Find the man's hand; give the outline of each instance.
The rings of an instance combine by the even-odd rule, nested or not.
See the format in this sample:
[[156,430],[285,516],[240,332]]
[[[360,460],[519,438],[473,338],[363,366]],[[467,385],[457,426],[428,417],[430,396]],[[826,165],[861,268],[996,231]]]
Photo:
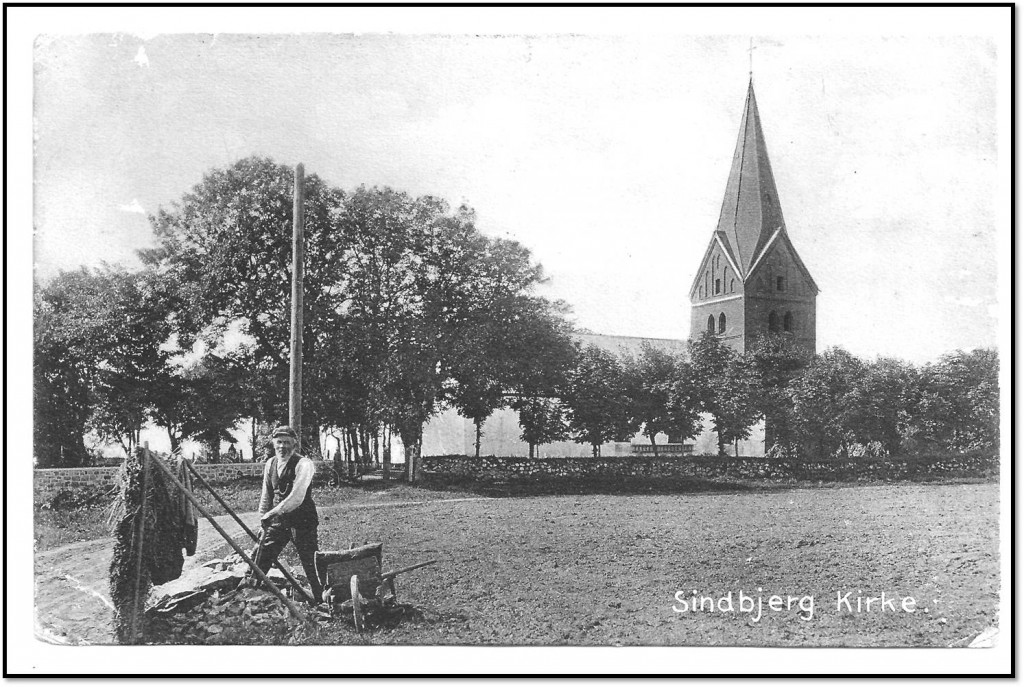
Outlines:
[[265,530],[270,523],[277,517],[271,510],[261,515],[261,527]]

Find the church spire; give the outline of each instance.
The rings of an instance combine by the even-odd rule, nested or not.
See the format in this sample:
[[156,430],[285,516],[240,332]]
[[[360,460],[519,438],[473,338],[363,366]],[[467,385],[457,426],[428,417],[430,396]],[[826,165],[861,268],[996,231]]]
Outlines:
[[718,225],[718,232],[724,234],[728,248],[733,254],[743,279],[747,277],[752,264],[776,230],[784,228],[783,216],[763,134],[751,77],[736,147]]

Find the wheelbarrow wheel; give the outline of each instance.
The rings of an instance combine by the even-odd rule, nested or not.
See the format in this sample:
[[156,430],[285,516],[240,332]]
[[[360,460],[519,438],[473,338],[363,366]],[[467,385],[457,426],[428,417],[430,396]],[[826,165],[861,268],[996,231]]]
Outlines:
[[361,633],[363,628],[363,615],[362,604],[363,600],[359,592],[359,584],[358,575],[353,575],[350,581],[350,585],[354,624],[356,629],[357,633]]

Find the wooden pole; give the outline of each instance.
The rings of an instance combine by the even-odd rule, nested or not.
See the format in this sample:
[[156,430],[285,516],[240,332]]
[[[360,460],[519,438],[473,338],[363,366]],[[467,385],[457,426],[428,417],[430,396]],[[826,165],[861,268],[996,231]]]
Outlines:
[[[202,476],[192,464],[187,461],[184,461],[193,476],[215,499],[246,533],[254,542],[258,542],[259,538],[255,534]],[[306,591],[277,558],[274,563],[292,585],[309,601],[313,600],[311,594]]]
[[290,384],[289,407],[289,422],[297,435],[297,451],[301,446],[302,374],[303,283],[304,233],[304,166],[300,163],[295,167],[294,186],[292,275]]
[[177,486],[222,537],[249,566],[252,571],[288,609],[296,618],[304,622],[308,622],[307,618],[291,600],[286,597],[276,585],[256,566],[254,562],[249,556],[217,522],[215,518],[206,510],[194,495],[177,478],[170,469],[159,460],[153,460],[152,463],[160,468],[171,482]]
[[147,506],[147,499],[150,481],[149,462],[149,453],[148,448],[143,448],[139,453],[141,457],[141,466],[143,482],[140,508],[137,515],[138,519],[134,544],[136,553],[135,582],[131,624],[131,641],[135,644],[139,639],[139,614],[141,602],[142,583],[141,583],[145,533],[145,525]]

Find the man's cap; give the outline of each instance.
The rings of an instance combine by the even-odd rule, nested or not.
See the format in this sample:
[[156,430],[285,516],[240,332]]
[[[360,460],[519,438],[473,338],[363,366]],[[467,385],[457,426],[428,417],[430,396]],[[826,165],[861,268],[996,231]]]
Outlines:
[[280,436],[287,436],[297,440],[297,435],[293,428],[287,425],[278,426],[273,432],[272,439]]

